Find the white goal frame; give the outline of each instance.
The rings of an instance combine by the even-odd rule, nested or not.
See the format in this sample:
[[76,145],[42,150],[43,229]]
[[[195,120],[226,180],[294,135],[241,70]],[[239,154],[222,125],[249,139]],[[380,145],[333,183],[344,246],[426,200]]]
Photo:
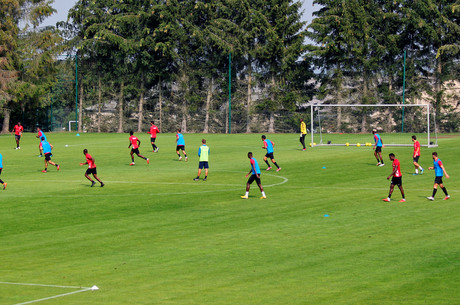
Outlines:
[[[427,147],[438,147],[437,140],[436,125],[436,121],[437,120],[433,119],[435,136],[433,140],[432,135],[432,131],[430,126],[431,104],[321,104],[318,103],[310,105],[311,119],[310,118],[311,142],[311,147],[324,145],[325,146],[345,146],[343,145],[352,146],[360,146],[355,143],[344,143],[336,144],[326,143],[328,144],[323,143],[322,136],[321,125],[319,128],[319,132],[315,132],[314,121],[315,123],[315,107],[332,107],[330,108],[339,107],[398,107],[404,109],[404,107],[426,107],[427,140],[428,138],[427,145],[420,145]],[[412,144],[384,144],[387,146],[411,146]],[[320,133],[320,143],[314,143],[314,136]],[[433,115],[435,116],[435,112]]]

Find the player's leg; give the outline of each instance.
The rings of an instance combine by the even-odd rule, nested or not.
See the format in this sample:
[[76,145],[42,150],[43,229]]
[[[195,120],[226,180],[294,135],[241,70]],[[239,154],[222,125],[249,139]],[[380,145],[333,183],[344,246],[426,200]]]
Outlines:
[[43,153],[43,150],[41,142],[39,144],[39,157],[42,157]]
[[54,166],[56,166],[57,170],[59,170],[60,166],[56,163],[50,160],[49,159],[48,163]]
[[204,181],[208,180],[207,179],[208,173],[208,167],[205,167],[205,176]]
[[437,192],[438,183],[436,183],[437,178],[435,178],[435,182],[433,188],[432,196],[431,197],[427,197],[427,199],[432,200],[434,200],[434,198]]
[[147,161],[147,163],[149,163],[149,159],[140,154],[141,153],[136,152],[136,154],[138,157],[143,159]]
[[400,202],[404,202],[405,201],[405,197],[404,190],[402,186],[402,184],[398,185],[399,188],[402,196],[402,200],[401,198]]
[[134,163],[134,152],[135,151],[131,150],[130,155],[131,155],[132,163],[133,165]]
[[88,174],[86,171],[85,176],[86,178],[93,183],[94,183],[94,182]]
[[188,159],[187,154],[184,148],[182,151],[184,155],[185,159],[186,162]]
[[382,156],[381,151],[379,151],[378,154],[379,155],[381,164],[385,164],[384,163]]
[[445,195],[444,201],[445,200],[446,200],[450,198],[450,196],[447,191],[448,190],[444,187],[443,183],[440,183],[439,185],[443,191]]
[[382,200],[387,202],[391,201],[391,197],[394,189],[394,185],[395,184],[391,183],[390,186],[388,197]]
[[277,167],[277,171],[279,171],[281,169],[279,165],[277,163],[273,157],[271,160],[271,162]]
[[198,170],[197,177],[193,179],[196,181],[198,181],[202,171],[201,165],[200,163]]
[[380,165],[381,163],[378,156],[377,148],[376,146],[376,150],[374,152],[374,156],[376,159],[378,163],[377,165]]
[[97,174],[94,173],[93,176],[99,183],[101,183],[102,186],[103,184],[103,183],[97,175]]
[[300,143],[302,144],[303,148],[303,150],[306,150],[305,141],[305,139],[306,135],[302,134],[300,138]]
[[254,180],[255,176],[256,175],[251,175],[248,180],[246,186],[246,192],[244,196],[241,196],[242,199],[248,199],[249,192],[250,188],[250,186]]

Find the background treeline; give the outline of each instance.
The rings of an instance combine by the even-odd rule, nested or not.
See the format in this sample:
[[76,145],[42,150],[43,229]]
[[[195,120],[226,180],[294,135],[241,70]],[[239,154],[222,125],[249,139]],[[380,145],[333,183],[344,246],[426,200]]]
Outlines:
[[[45,0],[0,0],[0,102],[3,118],[3,132],[7,132],[19,120],[30,130],[38,124],[47,129],[60,130],[71,120],[78,120],[78,130],[123,132],[145,130],[152,118],[164,133],[181,127],[184,132],[296,132],[299,117],[309,118],[304,108],[310,103],[361,104],[402,103],[404,54],[406,52],[405,89],[405,103],[431,103],[436,111],[436,120],[441,131],[459,131],[460,71],[460,1],[416,1],[316,0],[314,18],[310,25],[302,21],[301,3],[287,0],[215,0],[211,1],[173,0],[81,0],[69,11],[68,20],[54,27],[40,28],[40,22],[54,11]],[[371,113],[359,113],[359,130],[366,133],[371,123]],[[231,89],[231,110],[229,95]]]

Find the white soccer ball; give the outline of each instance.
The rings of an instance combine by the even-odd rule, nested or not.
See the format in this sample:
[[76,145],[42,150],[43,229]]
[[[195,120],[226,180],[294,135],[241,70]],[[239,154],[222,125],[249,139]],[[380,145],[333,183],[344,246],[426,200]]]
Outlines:
[[65,146],[66,147],[68,147],[67,143]]

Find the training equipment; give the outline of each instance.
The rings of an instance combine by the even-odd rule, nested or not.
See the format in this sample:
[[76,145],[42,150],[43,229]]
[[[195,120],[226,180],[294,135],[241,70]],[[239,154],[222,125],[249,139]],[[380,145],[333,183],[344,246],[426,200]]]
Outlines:
[[[376,130],[381,137],[385,146],[413,146],[411,136],[415,134],[422,147],[437,147],[437,139],[435,115],[434,109],[428,104],[336,104],[314,104],[310,106],[312,119],[310,128],[311,144],[316,142],[320,145],[358,145],[354,143],[368,143],[365,141],[373,138],[372,130]],[[369,143],[369,147],[374,144]]]
[[359,143],[357,143],[356,146],[359,147],[362,145]]
[[347,146],[347,148],[350,144],[348,142],[344,144]]

